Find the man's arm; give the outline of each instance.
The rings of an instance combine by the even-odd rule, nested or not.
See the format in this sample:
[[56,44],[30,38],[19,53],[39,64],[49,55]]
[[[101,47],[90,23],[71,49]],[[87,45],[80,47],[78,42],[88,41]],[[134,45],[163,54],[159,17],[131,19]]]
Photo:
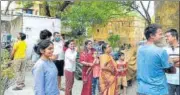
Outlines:
[[10,59],[13,60],[15,52],[16,52],[16,49],[13,49],[11,53]]
[[17,43],[14,43],[12,52],[11,53],[10,59],[13,60],[15,52],[16,52],[18,45]]
[[180,62],[178,62],[174,64],[176,68],[177,67],[180,68]]
[[176,57],[171,59],[173,60],[172,61],[175,63],[176,63],[180,61],[180,57]]
[[161,63],[162,67],[166,73],[168,73],[172,74],[176,73],[176,68],[173,66],[175,65],[171,65],[173,64],[169,62],[169,57],[166,51],[165,50],[162,52],[161,59]]
[[171,74],[175,74],[176,72],[176,68],[173,66],[172,66],[169,68],[164,69],[165,72]]

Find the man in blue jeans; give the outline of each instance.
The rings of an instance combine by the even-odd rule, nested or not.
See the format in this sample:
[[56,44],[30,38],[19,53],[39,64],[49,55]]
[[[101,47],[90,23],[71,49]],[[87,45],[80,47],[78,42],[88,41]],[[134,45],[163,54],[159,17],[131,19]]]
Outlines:
[[166,50],[159,48],[154,44],[160,41],[161,41],[163,32],[162,31],[161,26],[156,24],[152,24],[145,28],[144,34],[147,40],[147,42],[139,47],[137,53],[137,81],[138,87],[137,89],[138,95],[168,95],[168,86],[165,74],[165,72],[170,73],[175,73],[176,71],[175,67],[168,63],[168,55],[166,51]]
[[179,76],[180,78],[179,71],[179,62],[180,64],[179,60],[180,62],[179,56],[180,58],[179,50],[178,33],[176,29],[171,29],[167,31],[166,34],[166,39],[169,44],[169,46],[165,47],[165,51],[166,49],[169,56],[169,58],[172,64],[173,63],[175,65],[176,69],[176,74],[166,74],[167,80],[169,87],[169,95],[180,95],[180,89]]

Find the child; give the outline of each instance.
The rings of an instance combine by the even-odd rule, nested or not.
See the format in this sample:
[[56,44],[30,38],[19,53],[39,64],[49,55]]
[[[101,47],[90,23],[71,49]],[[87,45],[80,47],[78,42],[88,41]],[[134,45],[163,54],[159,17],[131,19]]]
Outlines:
[[125,58],[124,53],[120,53],[119,56],[119,60],[117,62],[117,66],[119,74],[118,80],[119,82],[119,88],[122,84],[123,88],[123,95],[126,95],[127,79],[126,78],[127,73],[126,75],[127,71],[127,62],[125,62]]
[[93,70],[93,74],[92,87],[92,95],[97,95],[100,93],[96,93],[96,89],[97,87],[99,92],[99,80],[100,66],[100,62],[98,54],[98,52],[94,52],[94,59],[93,64],[94,64],[92,68]]

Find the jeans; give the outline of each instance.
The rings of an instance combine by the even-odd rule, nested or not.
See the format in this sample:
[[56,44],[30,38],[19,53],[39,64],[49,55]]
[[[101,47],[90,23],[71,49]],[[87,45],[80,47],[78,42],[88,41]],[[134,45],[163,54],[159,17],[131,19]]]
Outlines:
[[[168,84],[169,88],[168,86],[169,91],[169,95],[176,95],[180,95],[180,85]],[[177,94],[175,94],[175,93],[176,93]]]
[[[97,77],[98,78],[93,78],[92,83],[92,95],[98,95],[100,90],[99,83],[99,78]],[[96,88],[98,90],[96,94]]]
[[150,95],[148,94],[147,94],[137,93],[137,95]]

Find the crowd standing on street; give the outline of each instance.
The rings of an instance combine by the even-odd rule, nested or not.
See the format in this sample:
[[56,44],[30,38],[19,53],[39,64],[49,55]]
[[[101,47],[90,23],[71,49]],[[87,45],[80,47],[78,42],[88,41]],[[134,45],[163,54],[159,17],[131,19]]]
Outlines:
[[[137,95],[180,95],[179,72],[179,56],[179,37],[178,33],[176,29],[171,29],[166,31],[164,35],[161,26],[157,24],[151,24],[144,29],[144,35],[147,41],[140,45],[134,42],[130,42],[130,44],[126,46],[124,45],[117,54],[116,58],[112,54],[113,50],[110,44],[103,41],[99,41],[94,40],[94,44],[90,39],[85,41],[83,50],[77,49],[75,40],[70,40],[66,41],[59,32],[54,32],[52,41],[51,39],[52,33],[48,30],[42,30],[40,33],[40,37],[36,44],[34,45],[34,49],[32,55],[32,62],[34,63],[34,67],[32,68],[32,72],[34,80],[34,91],[35,95],[61,95],[59,91],[65,91],[65,95],[73,95],[72,91],[73,87],[77,61],[78,52],[80,56],[79,60],[82,65],[82,78],[83,86],[81,90],[81,95],[120,95],[122,92],[122,95],[127,95],[127,87],[132,85],[133,80],[136,78],[137,84]],[[26,54],[25,54],[27,46],[25,40],[27,36],[23,33],[19,33],[18,37],[18,41],[14,44],[12,53],[11,54],[11,58],[13,61],[13,66],[16,73],[16,87],[12,90],[22,90],[25,85],[24,81],[25,81],[24,73],[26,62]],[[162,48],[157,46],[156,43],[159,43],[163,37],[165,37],[167,42],[167,46]],[[61,77],[65,75],[65,88],[62,87],[61,81]],[[123,89],[121,92],[121,87]]]

